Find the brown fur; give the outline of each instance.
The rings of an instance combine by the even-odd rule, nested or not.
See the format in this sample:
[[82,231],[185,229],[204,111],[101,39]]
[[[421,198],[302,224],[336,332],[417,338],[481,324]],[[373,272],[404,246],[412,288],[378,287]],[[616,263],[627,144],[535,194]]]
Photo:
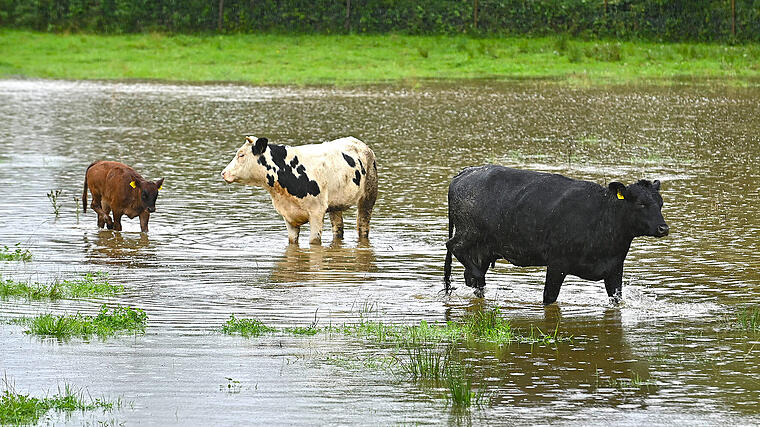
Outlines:
[[[111,161],[96,161],[88,166],[85,177],[83,195],[83,209],[86,213],[87,197],[87,189],[92,193],[92,208],[98,215],[98,224],[100,228],[106,226],[110,229],[122,230],[121,217],[125,215],[130,218],[140,216],[141,232],[147,232],[150,210],[155,210],[155,199],[163,182],[163,178],[154,182],[145,180],[132,168],[122,163]],[[131,181],[135,181],[135,189],[130,186]],[[109,216],[113,211],[113,220]]]

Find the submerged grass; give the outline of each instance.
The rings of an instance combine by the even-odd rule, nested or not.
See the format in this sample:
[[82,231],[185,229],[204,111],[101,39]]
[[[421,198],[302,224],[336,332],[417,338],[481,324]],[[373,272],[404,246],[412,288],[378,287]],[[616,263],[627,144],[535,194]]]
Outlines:
[[756,86],[760,77],[760,44],[730,45],[695,43],[662,43],[638,41],[613,42],[549,37],[507,37],[479,38],[462,35],[450,36],[274,34],[195,35],[135,34],[116,35],[58,34],[2,29],[0,33],[0,77],[15,76],[74,79],[153,79],[177,81],[236,81],[260,85],[283,84],[335,84],[339,85],[388,82],[414,82],[421,79],[469,79],[473,78],[548,79],[574,84],[589,85],[647,82],[677,83],[686,79],[708,79],[710,84]]
[[245,337],[256,337],[269,332],[274,332],[277,330],[268,326],[256,319],[237,319],[233,314],[227,322],[222,326],[222,332],[229,335],[239,334]]
[[2,249],[0,249],[0,261],[25,261],[23,262],[31,261],[32,257],[31,252],[27,249],[22,250],[19,243],[15,243],[13,251],[9,247],[4,245]]
[[147,315],[143,310],[125,306],[118,306],[110,310],[103,304],[97,316],[93,317],[77,314],[72,316],[64,315],[59,316],[47,314],[28,319],[20,319],[20,323],[26,324],[28,328],[25,333],[33,335],[56,337],[61,340],[66,340],[72,337],[78,337],[87,338],[96,335],[102,339],[124,332],[136,333],[144,331],[147,320]]
[[18,393],[13,385],[4,378],[4,389],[0,397],[0,424],[36,424],[44,414],[51,410],[67,412],[78,411],[86,411],[98,409],[110,410],[121,405],[120,401],[112,401],[98,398],[94,399],[87,394],[84,388],[78,389],[66,383],[62,389],[59,385],[57,393],[52,396],[38,397],[33,397],[27,394]]
[[53,283],[47,284],[23,282],[18,282],[13,280],[0,278],[0,298],[19,297],[32,300],[47,299],[76,298],[95,296],[102,296],[113,295],[124,290],[123,286],[111,284],[108,279],[108,274],[104,272],[87,273],[76,279],[57,280]]
[[741,329],[752,332],[760,332],[760,308],[756,307],[748,307],[743,309],[738,313],[737,318],[738,324]]

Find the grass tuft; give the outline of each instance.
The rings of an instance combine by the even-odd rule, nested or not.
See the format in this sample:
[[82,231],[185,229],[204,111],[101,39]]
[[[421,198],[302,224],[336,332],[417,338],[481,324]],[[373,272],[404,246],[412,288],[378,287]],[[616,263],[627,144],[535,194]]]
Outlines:
[[19,282],[0,278],[0,298],[16,297],[20,297],[32,300],[48,299],[77,298],[95,296],[102,296],[113,295],[124,290],[123,286],[109,283],[108,278],[108,274],[104,272],[97,272],[95,273],[87,273],[76,279],[70,280],[56,281],[50,284]]
[[16,392],[15,387],[4,378],[4,389],[0,397],[0,424],[36,424],[44,414],[51,410],[69,412],[78,410],[85,411],[98,409],[111,410],[115,406],[120,406],[120,401],[112,402],[105,399],[92,399],[92,397],[85,398],[86,389],[78,389],[68,384],[64,384],[63,390],[59,385],[58,392],[51,397],[44,397],[40,398]]
[[229,335],[239,334],[245,337],[255,337],[270,332],[274,332],[277,330],[268,326],[256,319],[236,319],[233,313],[227,322],[222,326],[222,332]]
[[29,328],[24,332],[31,335],[56,337],[60,340],[66,340],[74,336],[86,338],[96,335],[102,339],[124,332],[143,332],[147,321],[147,314],[142,310],[124,306],[118,306],[110,310],[103,304],[97,316],[93,317],[77,314],[73,316],[63,315],[59,316],[47,314],[28,319],[23,319],[19,322],[27,324]]
[[738,313],[737,317],[738,323],[740,328],[752,332],[760,332],[760,308],[755,307],[751,308],[748,307],[743,309]]
[[28,249],[22,250],[20,247],[20,243],[16,243],[13,250],[9,249],[8,246],[4,246],[0,251],[0,261],[25,261],[23,262],[31,261],[32,257],[31,253]]

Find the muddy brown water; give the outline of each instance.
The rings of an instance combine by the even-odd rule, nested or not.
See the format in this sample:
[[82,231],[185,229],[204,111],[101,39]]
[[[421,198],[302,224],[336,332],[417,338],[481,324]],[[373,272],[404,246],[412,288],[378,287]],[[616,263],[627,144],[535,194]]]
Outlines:
[[[106,271],[127,289],[116,297],[40,302],[0,300],[1,319],[45,313],[94,313],[102,303],[127,304],[144,309],[150,317],[145,335],[63,342],[26,336],[20,325],[0,323],[0,372],[21,391],[41,395],[64,383],[87,387],[90,395],[121,399],[129,404],[115,411],[48,415],[53,423],[244,424],[410,424],[471,423],[756,424],[760,419],[760,336],[732,327],[739,309],[760,306],[760,89],[714,89],[697,86],[572,88],[543,83],[431,83],[346,89],[2,80],[0,93],[0,246],[20,243],[35,255],[31,263],[0,262],[4,278],[45,282],[89,271]],[[656,178],[663,182],[664,214],[672,233],[664,239],[636,238],[624,268],[624,305],[610,306],[602,283],[568,277],[555,306],[541,306],[543,268],[517,268],[500,261],[487,275],[486,299],[478,299],[463,285],[461,265],[454,264],[455,292],[450,298],[440,295],[446,236],[446,191],[449,179],[465,166],[493,163],[558,173],[602,183]],[[288,245],[286,229],[264,190],[223,183],[219,175],[247,134],[269,137],[269,141],[297,145],[353,135],[367,142],[377,154],[381,186],[368,245],[357,245],[356,230],[349,226],[344,243],[333,242],[327,223],[322,246],[310,247],[305,232],[298,247]],[[322,334],[304,338],[278,333],[247,339],[218,332],[230,315],[257,318],[273,326],[307,326],[317,317],[320,326],[356,321],[358,314],[393,323],[442,322],[498,306],[517,328],[555,329],[575,339],[555,346],[474,346],[463,350],[476,387],[489,391],[492,404],[463,413],[448,407],[440,389],[423,387],[368,364],[387,350],[358,338]],[[85,168],[93,159],[116,159],[132,165],[148,179],[166,178],[147,237],[140,234],[138,220],[124,220],[125,232],[99,231],[92,211],[76,218],[73,197],[80,196]],[[637,375],[651,386],[632,389],[615,386],[615,381]],[[46,192],[62,188],[60,217],[55,218]],[[227,377],[239,382],[240,388],[229,393]],[[354,209],[346,215],[346,224],[355,223]]]

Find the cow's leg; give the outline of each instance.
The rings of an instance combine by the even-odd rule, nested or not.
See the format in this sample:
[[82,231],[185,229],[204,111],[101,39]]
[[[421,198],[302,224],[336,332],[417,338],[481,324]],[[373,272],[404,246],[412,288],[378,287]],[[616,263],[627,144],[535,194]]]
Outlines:
[[376,197],[376,193],[371,197],[366,197],[359,200],[357,208],[357,228],[359,239],[368,239],[370,226],[370,221]]
[[543,295],[543,304],[548,305],[556,302],[563,282],[566,276],[566,274],[559,269],[550,265],[547,268],[544,292]]
[[372,156],[372,165],[370,166],[369,158],[367,158],[367,173],[365,181],[365,192],[358,201],[357,206],[357,228],[359,241],[368,239],[370,226],[370,221],[373,208],[377,198],[378,186],[377,170],[375,165],[374,156]]
[[610,275],[604,279],[606,291],[611,300],[615,304],[619,304],[622,300],[622,276],[623,270],[621,265],[617,270]]
[[324,219],[325,212],[323,211],[319,214],[311,215],[309,220],[310,228],[310,244],[321,244],[321,237]]
[[288,232],[288,239],[290,244],[298,244],[298,240],[300,232],[300,226],[297,226],[293,225],[286,221],[286,224]]
[[101,197],[93,194],[93,198],[91,204],[92,210],[96,212],[97,216],[97,223],[99,228],[103,228],[106,223],[105,219],[106,215],[101,205]]
[[139,216],[140,220],[141,232],[146,233],[148,232],[148,223],[150,215],[150,213],[146,210],[144,210]]
[[331,225],[334,239],[343,239],[344,233],[344,227],[343,216],[341,211],[334,211],[329,213],[330,217]]
[[102,208],[101,208],[104,216],[104,220],[108,229],[112,229],[114,228],[114,224],[110,216],[111,210],[111,206],[107,203],[103,203],[101,204]]
[[121,231],[122,229],[121,218],[123,214],[122,212],[113,211],[113,223],[112,228],[116,231]]

